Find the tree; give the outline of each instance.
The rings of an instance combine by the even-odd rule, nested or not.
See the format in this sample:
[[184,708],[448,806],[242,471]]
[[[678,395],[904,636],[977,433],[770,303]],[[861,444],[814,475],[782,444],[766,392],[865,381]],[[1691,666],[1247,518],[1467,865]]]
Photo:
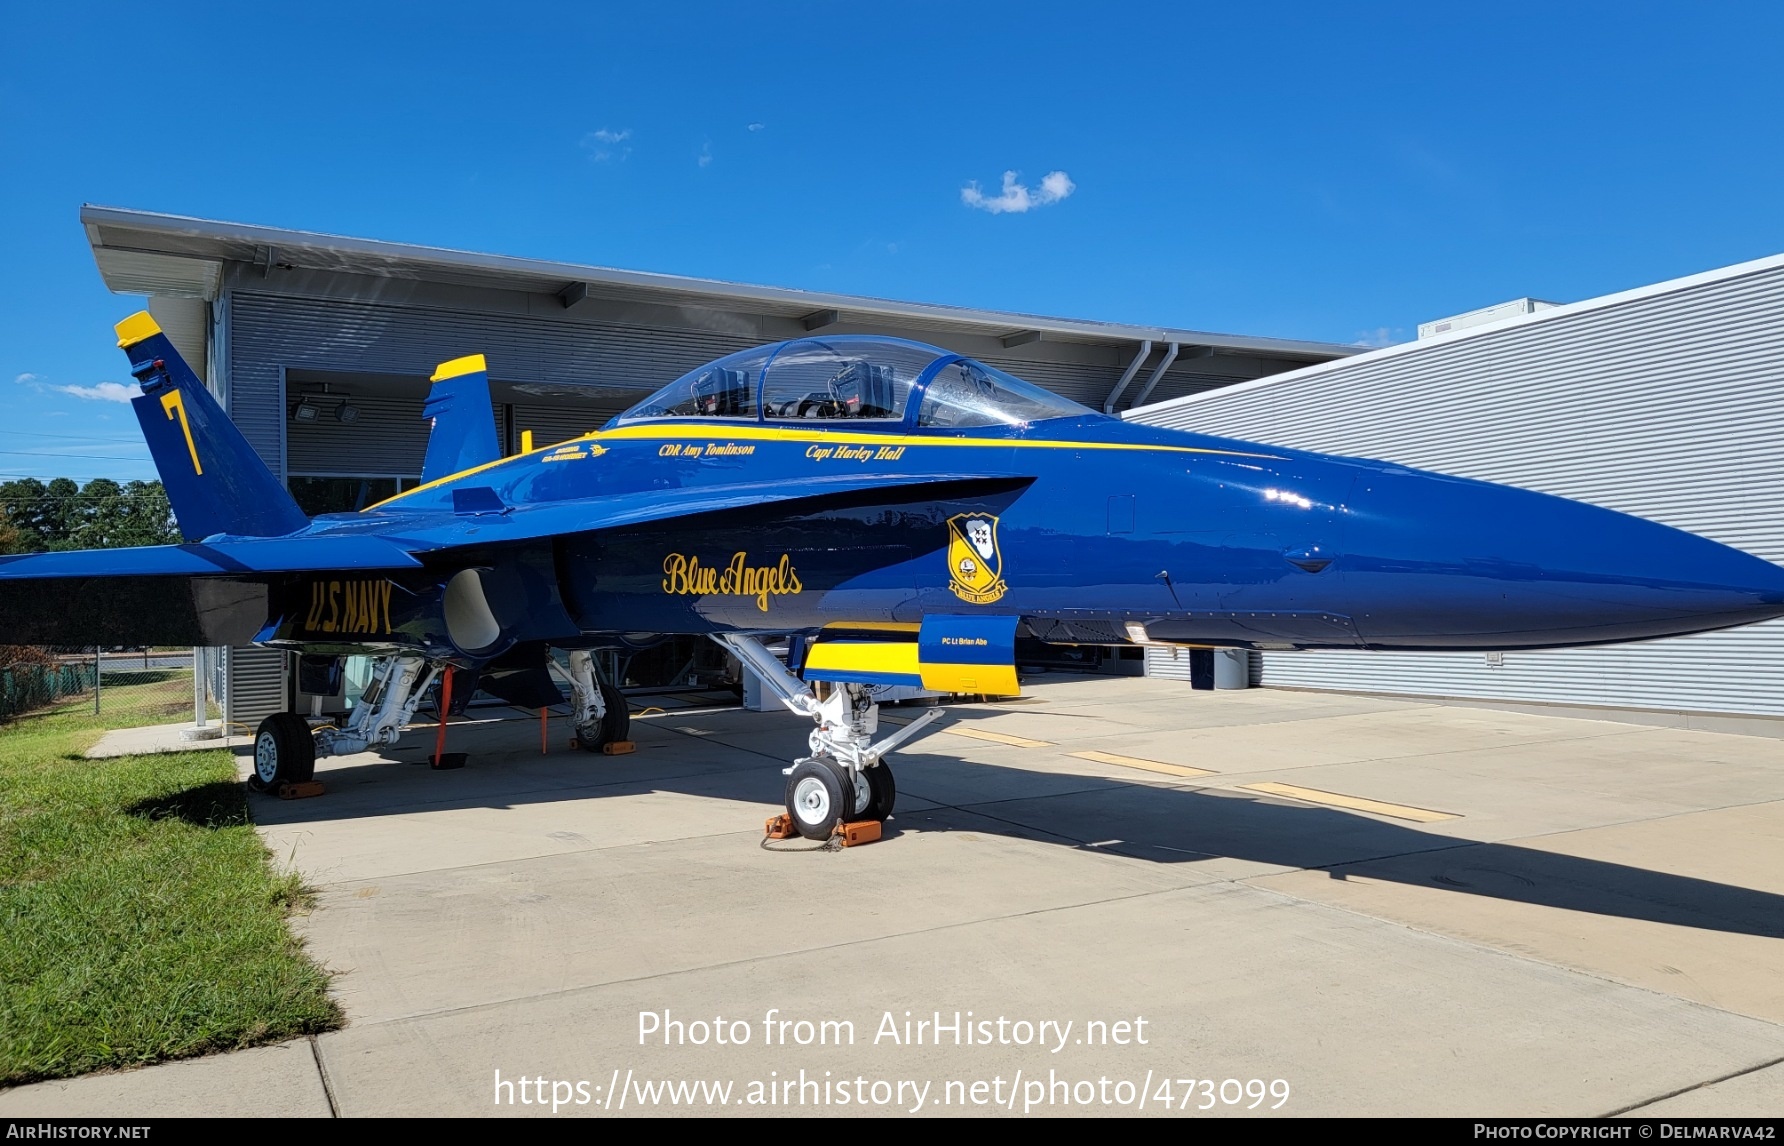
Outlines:
[[47,489],[44,483],[33,477],[0,483],[0,509],[4,509],[9,521],[18,532],[18,552],[37,552],[46,549],[50,525],[47,516],[50,508]]
[[158,481],[132,481],[122,485],[110,479],[95,478],[82,487],[68,478],[57,478],[46,484],[32,477],[0,484],[0,508],[16,532],[13,548],[21,553],[177,543],[180,539],[164,489]]

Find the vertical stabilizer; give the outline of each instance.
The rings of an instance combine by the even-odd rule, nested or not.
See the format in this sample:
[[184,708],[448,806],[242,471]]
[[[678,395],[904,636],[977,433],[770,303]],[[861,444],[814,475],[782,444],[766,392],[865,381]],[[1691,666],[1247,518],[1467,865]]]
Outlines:
[[116,325],[120,347],[128,353],[132,372],[143,392],[132,403],[183,536],[191,542],[219,534],[253,537],[279,537],[302,529],[310,522],[176,350],[150,314],[144,310]]
[[485,356],[476,354],[442,363],[436,370],[423,413],[432,423],[421,479],[425,484],[502,458],[497,438]]

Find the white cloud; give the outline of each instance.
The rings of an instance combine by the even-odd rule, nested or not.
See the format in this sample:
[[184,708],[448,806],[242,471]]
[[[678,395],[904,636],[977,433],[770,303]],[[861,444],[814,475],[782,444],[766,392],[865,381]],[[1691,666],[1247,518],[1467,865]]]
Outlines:
[[630,155],[632,148],[618,146],[630,140],[633,132],[628,128],[616,130],[603,127],[582,137],[579,145],[590,153],[591,162],[623,161]]
[[119,383],[107,381],[98,383],[92,386],[64,385],[53,385],[50,389],[86,400],[127,403],[131,402],[137,392],[131,387]]
[[751,132],[759,132],[765,128],[765,124],[760,122],[753,122],[747,125],[747,130]]
[[1053,171],[1043,177],[1037,190],[1033,190],[1018,181],[1018,172],[1012,170],[1003,173],[1001,193],[990,197],[982,191],[977,181],[971,182],[960,190],[963,204],[995,214],[1006,213],[1023,213],[1035,208],[1047,206],[1069,197],[1076,190],[1076,185],[1064,171]]
[[1351,345],[1360,347],[1379,348],[1394,345],[1405,340],[1403,328],[1388,328],[1384,326],[1371,331],[1360,331]]
[[703,168],[708,167],[714,159],[711,153],[710,140],[703,143],[701,151],[697,161],[699,166]]
[[26,385],[39,392],[53,392],[66,394],[82,399],[112,402],[129,403],[139,392],[132,387],[114,382],[101,382],[91,386],[67,385],[46,383],[40,375],[27,372],[16,375],[14,383]]

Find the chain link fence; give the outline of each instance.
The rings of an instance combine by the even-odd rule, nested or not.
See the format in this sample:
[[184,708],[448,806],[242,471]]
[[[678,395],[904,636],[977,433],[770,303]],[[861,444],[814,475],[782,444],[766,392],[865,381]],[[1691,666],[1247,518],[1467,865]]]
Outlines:
[[[32,663],[15,663],[0,671],[0,720],[42,711],[89,711],[95,715],[117,718],[119,724],[142,724],[192,720],[195,708],[193,668],[194,649],[186,648],[47,650]],[[205,698],[209,713],[215,716],[217,708]]]
[[15,664],[0,670],[0,719],[6,719],[88,694],[92,689],[95,665],[64,662]]

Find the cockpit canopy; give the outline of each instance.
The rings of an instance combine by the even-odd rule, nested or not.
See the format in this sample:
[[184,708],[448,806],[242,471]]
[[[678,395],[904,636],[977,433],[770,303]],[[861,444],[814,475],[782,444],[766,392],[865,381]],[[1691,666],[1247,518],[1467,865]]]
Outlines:
[[1046,419],[1083,416],[1093,411],[996,369],[938,348],[900,339],[864,336],[798,339],[738,352],[691,371],[616,418],[612,425],[668,418],[707,418],[743,421],[845,420],[853,428],[1017,426]]

